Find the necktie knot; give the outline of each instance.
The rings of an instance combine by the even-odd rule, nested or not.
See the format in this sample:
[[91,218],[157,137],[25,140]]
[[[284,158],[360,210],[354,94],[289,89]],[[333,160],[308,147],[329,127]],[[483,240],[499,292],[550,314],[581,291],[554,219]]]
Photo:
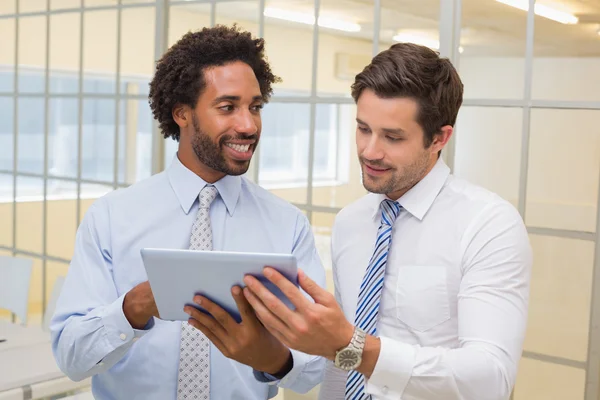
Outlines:
[[398,202],[387,199],[381,202],[381,223],[387,225],[392,226],[395,220],[398,216],[402,208],[402,207]]
[[209,208],[211,204],[214,200],[216,197],[218,193],[218,191],[215,186],[211,185],[206,185],[201,191],[199,197],[199,207],[202,208]]

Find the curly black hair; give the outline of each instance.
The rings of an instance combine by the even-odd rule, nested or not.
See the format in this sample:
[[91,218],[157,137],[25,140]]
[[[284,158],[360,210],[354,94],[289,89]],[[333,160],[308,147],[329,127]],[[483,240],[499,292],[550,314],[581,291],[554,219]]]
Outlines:
[[186,104],[194,109],[198,99],[205,87],[204,71],[207,67],[220,66],[237,61],[241,61],[249,65],[253,70],[259,84],[263,100],[267,103],[272,93],[272,84],[281,80],[274,75],[264,53],[264,38],[252,38],[251,33],[243,31],[236,25],[230,27],[218,25],[212,28],[204,28],[199,31],[187,33],[163,55],[161,59],[157,62],[155,74],[150,84],[149,101],[154,117],[159,123],[161,131],[165,138],[171,137],[178,142],[180,135],[179,128],[172,116],[172,111],[176,104]]

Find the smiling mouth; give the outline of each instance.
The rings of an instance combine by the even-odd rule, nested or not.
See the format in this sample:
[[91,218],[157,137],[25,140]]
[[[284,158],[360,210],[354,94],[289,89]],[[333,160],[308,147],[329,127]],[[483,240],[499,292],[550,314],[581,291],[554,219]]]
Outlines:
[[248,151],[251,145],[249,144],[239,145],[241,144],[226,143],[225,146],[229,147],[238,152],[244,153]]

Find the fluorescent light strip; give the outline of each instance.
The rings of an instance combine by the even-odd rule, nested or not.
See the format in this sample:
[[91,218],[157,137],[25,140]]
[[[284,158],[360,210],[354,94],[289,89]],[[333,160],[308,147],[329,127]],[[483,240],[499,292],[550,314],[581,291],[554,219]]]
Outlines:
[[[314,25],[315,20],[314,15],[268,7],[264,11],[264,16],[279,19],[294,22],[310,25]],[[342,20],[320,16],[317,24],[321,27],[350,32],[358,32],[362,29],[359,24],[348,22]]]
[[[565,12],[560,11],[544,5],[536,3],[534,9],[534,14],[565,24],[577,24],[580,20],[575,16]],[[529,0],[496,0],[496,1],[513,7],[525,11],[529,10]]]
[[[439,50],[440,44],[438,40],[433,39],[413,34],[409,33],[399,33],[393,37],[393,40],[399,42],[405,42],[412,43],[428,47],[432,49]],[[459,47],[459,51],[461,54],[464,50],[463,47]]]

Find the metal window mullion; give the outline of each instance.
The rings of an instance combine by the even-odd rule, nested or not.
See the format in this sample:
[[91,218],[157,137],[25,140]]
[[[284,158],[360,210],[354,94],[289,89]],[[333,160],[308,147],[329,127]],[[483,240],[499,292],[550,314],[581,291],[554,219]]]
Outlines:
[[[86,93],[86,98],[101,99],[116,99],[118,95],[107,93]],[[118,97],[121,99],[142,100],[147,100],[147,96],[143,95],[127,94],[122,94]],[[79,94],[75,93],[53,93],[49,95],[52,98],[77,98]],[[22,98],[43,98],[45,94],[41,93],[21,93],[19,96]],[[0,97],[14,97],[14,94],[11,92],[0,92]]]
[[194,5],[209,4],[215,2],[223,3],[244,1],[242,0],[175,0],[171,1],[171,6],[190,5]]
[[[459,51],[461,39],[462,15],[462,0],[454,0],[454,11],[452,25],[449,27],[453,30],[452,39],[453,37],[452,48],[452,62],[456,70],[459,70],[460,58],[460,51]],[[456,159],[457,143],[459,136],[459,132],[458,121],[456,121],[453,128],[453,134],[447,146],[447,160],[449,168],[453,171],[455,166]]]
[[341,130],[342,122],[341,104],[336,104],[335,106],[336,118],[335,116],[336,122],[335,139],[333,149],[329,151],[334,153],[332,158],[335,160],[334,170],[335,168],[334,176],[334,180],[338,183],[340,179],[340,159],[339,155],[340,145],[342,134]]
[[[260,150],[261,146],[259,145],[255,150],[253,160],[254,160],[253,164],[253,168],[252,172],[253,180],[256,184],[259,184],[260,160]],[[265,18],[264,13],[266,0],[259,0],[259,13],[258,17],[259,25],[259,30],[258,35],[260,38],[264,38],[265,26],[264,27],[265,22]]]
[[[17,94],[19,90],[18,80],[19,58],[19,19],[18,15],[19,9],[19,0],[15,0],[15,10],[17,15],[15,18],[15,39],[14,62],[14,76],[13,89],[14,93],[13,110],[13,185],[12,219],[13,221],[12,228],[12,255],[15,256],[17,247],[16,239],[17,235],[17,205],[16,201],[17,197],[17,179],[18,157],[18,98]],[[11,318],[12,322],[15,322],[15,314],[11,312]]]
[[341,212],[341,208],[339,207],[320,206],[318,205],[309,205],[297,203],[292,203],[293,205],[302,210],[307,212],[307,214],[310,212],[328,213],[335,214],[339,213],[340,210]]
[[[519,193],[518,210],[525,222],[528,171],[530,132],[531,100],[533,54],[534,42],[535,15],[534,10],[535,4],[535,0],[529,0],[529,4],[527,17],[526,36],[525,63],[525,70],[523,106],[522,134],[520,172],[519,181]],[[511,395],[510,400],[514,399],[514,389]]]
[[[124,9],[147,8],[153,7],[155,3],[129,3],[129,4],[86,7],[60,9],[45,11],[34,11],[32,12],[8,14],[0,15],[0,19],[12,19],[18,17],[22,18],[25,17],[30,17],[54,15],[72,13],[76,13],[84,11],[108,11],[118,9]],[[185,3],[189,3],[186,0]],[[235,0],[228,0],[233,1]]]
[[18,158],[18,134],[19,130],[18,111],[18,95],[19,87],[18,83],[19,79],[19,50],[19,19],[18,15],[19,9],[19,0],[14,0],[16,13],[15,22],[14,62],[13,103],[13,167],[12,171],[13,187],[12,218],[13,216],[12,237],[12,253],[14,257],[17,246],[16,240],[17,230],[17,209],[16,205],[17,191],[17,180]]
[[210,15],[210,27],[214,27],[216,23],[216,0],[212,0],[211,2]]
[[545,100],[540,100],[532,99],[528,102],[521,99],[490,99],[473,98],[469,99],[464,99],[463,106],[482,107],[513,108],[525,108],[528,104],[531,109],[549,109],[572,110],[600,110],[600,102],[596,101],[577,101]]
[[299,97],[291,96],[274,96],[270,103],[284,103],[305,104],[309,103],[324,104],[332,104],[336,103],[343,104],[354,104],[354,100],[350,97],[329,97],[309,96]]
[[[440,47],[439,52],[442,57],[447,57],[457,69],[458,63],[458,52],[460,37],[460,31],[461,17],[460,13],[461,9],[459,0],[441,0],[439,12],[439,37]],[[442,153],[447,164],[450,169],[454,170],[457,134],[455,125],[454,132]]]
[[534,44],[535,16],[534,10],[535,0],[529,0],[529,4],[527,17],[526,40],[525,67],[524,92],[523,101],[524,101],[522,127],[521,157],[519,185],[519,194],[518,209],[524,221],[526,217],[527,186],[528,178],[529,150],[530,138],[531,103],[532,91],[533,60]]
[[83,10],[84,6],[84,0],[80,0],[82,10],[80,14],[80,32],[79,55],[79,71],[78,94],[78,136],[77,159],[77,179],[76,184],[77,188],[76,205],[76,229],[78,229],[80,223],[81,207],[82,166],[83,138],[83,91],[84,75],[83,71],[84,53],[84,42],[85,14]]
[[[43,200],[42,223],[42,253],[45,258],[47,255],[47,237],[48,215],[48,205],[47,201],[48,187],[48,163],[49,141],[49,125],[50,121],[49,98],[50,74],[50,49],[51,21],[50,14],[46,15],[46,34],[45,75],[44,100],[44,148],[43,181]],[[46,288],[47,280],[47,258],[42,259],[42,316],[46,309],[46,300],[47,292]],[[46,5],[47,11],[50,11],[50,0],[46,0]]]
[[[314,150],[316,123],[316,102],[311,101],[310,106],[310,118],[309,139],[308,148],[309,152],[308,157],[307,197],[306,204],[308,206],[312,206],[314,165]],[[315,99],[317,91],[318,55],[319,33],[319,25],[318,23],[320,11],[320,0],[314,0],[314,14],[313,37],[312,71],[311,90],[311,97]],[[307,216],[309,221],[312,221],[312,210],[307,210]]]
[[529,234],[544,236],[573,239],[587,241],[595,241],[597,236],[595,232],[577,231],[573,230],[561,229],[542,227],[531,226],[527,226],[526,228]]
[[[115,119],[114,146],[113,181],[113,189],[118,189],[119,169],[119,138],[120,124],[121,90],[121,56],[122,22],[122,10],[120,7],[117,12],[117,34],[116,77]],[[118,0],[118,6],[122,5],[122,0]]]
[[372,57],[375,57],[379,52],[380,29],[381,25],[381,0],[374,0],[374,11],[373,30]]
[[460,48],[462,28],[462,0],[455,0],[455,8],[453,24],[453,36],[454,40],[453,47],[453,56],[452,60],[457,70],[459,69],[460,57]]
[[[159,60],[166,50],[168,41],[169,21],[169,4],[168,0],[157,0],[155,16],[155,42],[154,59]],[[153,119],[152,128],[152,146],[151,173],[154,174],[160,172],[164,169],[165,143],[165,139],[160,131],[157,121]]]
[[68,264],[70,263],[70,260],[64,259],[59,257],[49,256],[34,252],[24,250],[14,249],[1,245],[0,246],[0,250],[12,251],[16,254],[22,255],[35,258],[56,262]]
[[546,354],[523,350],[522,357],[527,359],[540,361],[545,363],[557,365],[566,366],[571,368],[584,369],[586,368],[586,363],[582,361],[559,357]]
[[[585,400],[593,400],[600,399],[600,301],[600,240],[596,237],[594,259],[594,266],[591,287],[591,295],[590,314],[588,336],[588,347],[586,371],[585,392]],[[600,231],[600,180],[598,183],[598,192],[596,213],[596,236]]]
[[[57,176],[48,174],[48,179],[53,180],[76,183],[78,179],[75,177]],[[109,181],[98,180],[86,179],[79,180],[83,183],[97,185],[112,186],[113,182]],[[21,172],[16,175],[23,177],[39,178],[43,178],[45,176],[42,174],[25,172]],[[0,174],[12,175],[12,170],[4,170],[0,169]],[[118,186],[121,187],[127,187],[130,185],[126,183],[119,183]]]

